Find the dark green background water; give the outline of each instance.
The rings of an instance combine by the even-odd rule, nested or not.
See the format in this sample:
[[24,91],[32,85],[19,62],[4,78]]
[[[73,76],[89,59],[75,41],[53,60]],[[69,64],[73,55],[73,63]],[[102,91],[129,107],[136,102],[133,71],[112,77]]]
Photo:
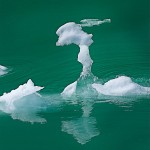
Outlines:
[[[57,37],[55,33],[58,28],[63,24],[71,21],[78,22],[83,19],[88,18],[97,18],[101,19],[110,18],[113,23],[90,28],[86,28],[83,30],[93,34],[94,43],[90,47],[91,56],[94,61],[92,72],[104,81],[111,79],[119,75],[126,75],[131,77],[140,84],[146,86],[150,86],[150,60],[150,14],[149,9],[150,7],[149,0],[128,0],[124,1],[120,0],[88,0],[84,1],[80,0],[73,1],[65,0],[0,0],[0,64],[8,67],[12,69],[8,74],[0,79],[0,94],[2,94],[16,88],[21,84],[25,83],[30,77],[33,81],[37,85],[46,87],[43,92],[48,94],[53,93],[61,93],[66,86],[74,81],[79,77],[82,67],[77,61],[77,55],[79,51],[78,47],[74,45],[60,47],[56,47]],[[47,113],[41,114],[49,121],[45,124],[35,124],[25,123],[17,120],[13,120],[9,115],[0,116],[0,150],[8,150],[13,149],[18,150],[23,149],[34,150],[50,150],[71,149],[78,150],[82,149],[89,150],[150,150],[150,140],[150,99],[140,99],[135,102],[130,109],[126,109],[117,105],[105,103],[99,104],[94,104],[91,116],[95,117],[97,121],[96,128],[100,131],[100,135],[93,138],[89,142],[84,145],[79,144],[71,135],[61,131],[61,121],[71,118],[78,118],[83,114],[79,106],[66,106],[60,111],[52,113]]]

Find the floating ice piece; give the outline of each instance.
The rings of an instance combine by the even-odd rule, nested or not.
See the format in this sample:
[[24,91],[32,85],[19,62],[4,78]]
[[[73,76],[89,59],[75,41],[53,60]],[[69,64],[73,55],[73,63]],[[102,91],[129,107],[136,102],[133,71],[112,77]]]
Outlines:
[[133,82],[130,77],[125,76],[121,76],[115,79],[113,79],[105,83],[104,85],[95,83],[91,85],[93,86],[92,87],[99,93],[104,95],[115,96],[124,96],[141,95],[149,95],[150,93],[150,87],[144,87],[138,84]]
[[39,91],[45,87],[34,86],[34,84],[30,78],[27,82],[27,83],[24,84],[19,86],[16,90],[13,90],[9,93],[4,93],[0,98],[0,102],[5,101],[7,103],[12,103],[12,102],[17,100],[25,96],[31,95],[32,94],[38,91]]
[[86,19],[79,21],[82,23],[80,25],[83,27],[91,27],[96,25],[97,26],[104,23],[109,23],[112,21],[109,19],[100,20],[98,19]]
[[[88,34],[82,30],[82,26],[89,26],[98,25],[106,22],[110,22],[110,19],[106,19],[102,21],[101,21],[97,19],[85,19],[80,21],[84,24],[77,24],[73,22],[70,22],[63,25],[56,31],[56,33],[59,37],[57,42],[56,45],[59,46],[67,45],[71,44],[75,44],[79,46],[80,50],[79,54],[78,55],[78,62],[80,62],[83,66],[83,68],[80,77],[84,77],[91,74],[91,69],[93,61],[90,56],[89,47],[93,42],[92,38],[92,34]],[[76,91],[77,81],[75,81],[75,82],[67,86],[62,93],[62,95],[68,96],[72,96],[75,92]]]
[[24,121],[35,122],[43,122],[47,121],[45,119],[40,117],[36,115],[41,108],[41,107],[43,104],[41,96],[35,92],[37,92],[44,88],[43,87],[35,86],[31,79],[26,83],[24,84],[19,86],[17,89],[13,90],[9,93],[4,93],[0,98],[0,110],[6,113],[11,114],[12,118],[17,119]]
[[75,93],[77,84],[77,81],[75,81],[75,82],[67,86],[61,94],[64,96],[68,96],[68,97],[73,95]]

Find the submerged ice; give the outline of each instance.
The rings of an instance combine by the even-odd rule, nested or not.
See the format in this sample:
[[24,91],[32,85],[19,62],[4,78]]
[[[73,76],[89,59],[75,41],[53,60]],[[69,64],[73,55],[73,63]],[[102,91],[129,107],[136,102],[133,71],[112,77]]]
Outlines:
[[0,65],[0,76],[1,76],[7,73],[7,69],[8,71],[7,67]]
[[82,64],[83,68],[80,76],[78,80],[67,86],[62,93],[63,96],[69,96],[69,97],[76,94],[85,96],[90,95],[96,92],[97,94],[109,96],[122,96],[143,95],[150,95],[150,87],[144,87],[133,82],[130,77],[122,76],[119,77],[111,80],[105,83],[106,84],[101,84],[97,82],[97,77],[96,77],[92,74],[91,69],[93,61],[90,56],[89,50],[89,46],[93,43],[92,36],[92,34],[89,34],[83,31],[82,28],[83,26],[90,27],[96,25],[103,24],[101,23],[111,22],[111,20],[110,19],[106,19],[102,21],[101,21],[97,19],[83,19],[85,20],[81,20],[81,24],[77,24],[74,22],[70,22],[63,25],[58,29],[56,33],[59,37],[57,42],[56,45],[59,46],[74,44],[78,45],[80,49],[78,56],[78,61]]

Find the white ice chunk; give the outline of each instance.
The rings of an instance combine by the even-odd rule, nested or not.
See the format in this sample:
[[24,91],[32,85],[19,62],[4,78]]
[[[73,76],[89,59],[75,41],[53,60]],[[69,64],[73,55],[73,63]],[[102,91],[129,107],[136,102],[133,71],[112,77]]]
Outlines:
[[113,79],[105,83],[104,85],[95,83],[93,84],[92,85],[93,88],[96,89],[97,92],[104,95],[118,96],[122,96],[139,95],[146,95],[150,94],[150,87],[144,87],[135,83],[131,80],[131,78],[124,76],[120,76],[120,77]]

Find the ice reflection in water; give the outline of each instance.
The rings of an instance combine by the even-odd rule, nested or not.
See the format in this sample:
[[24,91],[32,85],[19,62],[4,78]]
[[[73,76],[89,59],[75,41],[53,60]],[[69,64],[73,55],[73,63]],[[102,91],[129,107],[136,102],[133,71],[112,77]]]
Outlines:
[[90,117],[91,112],[93,108],[93,104],[95,103],[85,100],[83,100],[82,105],[83,114],[82,115],[80,118],[76,118],[71,120],[66,121],[62,121],[62,131],[72,135],[77,141],[77,142],[81,144],[85,144],[89,141],[94,137],[99,135],[100,133],[96,127],[96,118],[94,117]]

